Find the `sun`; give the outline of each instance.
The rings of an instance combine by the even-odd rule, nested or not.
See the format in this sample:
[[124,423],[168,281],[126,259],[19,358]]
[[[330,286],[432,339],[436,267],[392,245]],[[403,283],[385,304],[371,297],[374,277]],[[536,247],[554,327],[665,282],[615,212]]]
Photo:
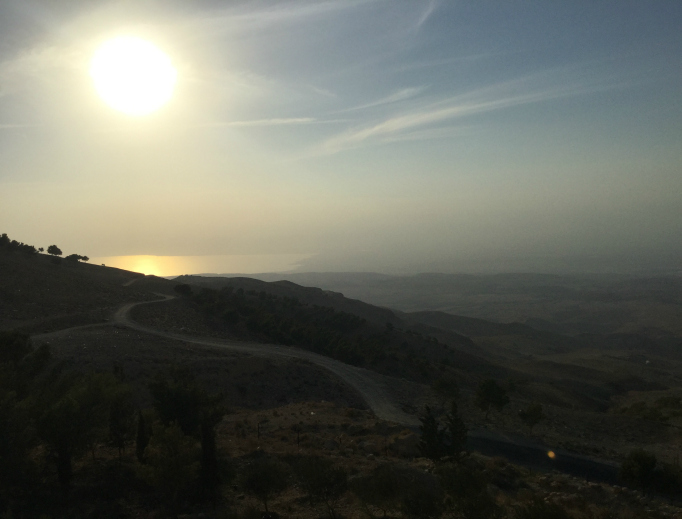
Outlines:
[[177,78],[177,72],[167,54],[148,41],[133,36],[122,36],[106,41],[96,50],[90,65],[90,73],[97,91],[103,100],[111,107],[128,115],[141,116],[149,114],[160,108],[171,99]]

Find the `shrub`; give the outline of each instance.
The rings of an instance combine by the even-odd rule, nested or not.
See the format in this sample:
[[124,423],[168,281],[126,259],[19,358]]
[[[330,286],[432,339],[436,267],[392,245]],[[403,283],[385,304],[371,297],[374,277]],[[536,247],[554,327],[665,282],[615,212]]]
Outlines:
[[289,476],[288,472],[283,464],[277,460],[267,457],[263,457],[254,461],[245,468],[241,474],[241,486],[244,492],[254,496],[263,502],[266,513],[269,513],[268,503],[272,498],[286,489],[289,485]]
[[620,477],[624,483],[638,487],[645,488],[650,485],[652,476],[657,463],[655,455],[648,453],[642,449],[633,449],[622,463],[620,470]]

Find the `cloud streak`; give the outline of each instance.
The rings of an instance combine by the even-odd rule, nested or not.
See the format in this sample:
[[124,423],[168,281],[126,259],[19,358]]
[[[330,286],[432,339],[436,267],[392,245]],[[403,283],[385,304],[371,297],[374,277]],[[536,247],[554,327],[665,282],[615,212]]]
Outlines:
[[385,97],[375,101],[334,112],[335,113],[341,113],[365,109],[393,103],[405,100],[414,97],[423,91],[426,87],[413,87],[399,90]]
[[345,122],[347,120],[337,119],[332,119],[324,120],[308,117],[304,117],[300,118],[274,118],[250,120],[216,122],[205,125],[206,126],[235,127],[271,127],[293,125],[329,124]]
[[463,118],[506,109],[518,106],[550,101],[556,99],[602,90],[613,86],[586,83],[560,84],[543,87],[539,86],[531,87],[530,83],[547,83],[545,75],[538,75],[534,77],[512,81],[488,87],[435,102],[413,111],[396,115],[374,124],[361,128],[352,129],[326,140],[319,149],[319,155],[333,154],[373,143],[399,140],[396,135]]

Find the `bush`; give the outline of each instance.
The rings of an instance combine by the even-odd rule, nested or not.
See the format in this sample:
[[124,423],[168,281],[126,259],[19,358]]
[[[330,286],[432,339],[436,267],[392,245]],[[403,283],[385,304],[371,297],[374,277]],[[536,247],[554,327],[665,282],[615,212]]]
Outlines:
[[301,487],[308,495],[311,505],[317,502],[324,502],[331,519],[336,518],[335,509],[336,504],[347,488],[347,472],[341,467],[335,467],[331,460],[317,456],[302,456],[294,462],[293,467],[295,476]]
[[632,485],[641,488],[646,488],[651,484],[652,478],[657,462],[655,455],[648,453],[642,449],[633,449],[622,463],[620,470],[620,477],[625,484]]
[[408,518],[422,518],[437,517],[442,513],[443,493],[439,481],[432,475],[413,468],[391,464],[384,464],[377,467],[368,475],[356,478],[352,481],[351,488],[365,505],[376,507],[385,514],[390,511],[399,511]]
[[254,461],[245,468],[241,474],[241,486],[244,492],[254,496],[263,502],[266,513],[269,513],[268,503],[272,498],[286,489],[289,485],[289,476],[288,472],[283,464],[277,460],[267,457],[263,457]]
[[488,480],[480,469],[468,463],[440,465],[436,472],[442,487],[447,495],[446,504],[448,509],[467,519],[490,519],[502,516],[502,511],[488,491]]
[[178,426],[174,425],[168,427],[156,427],[148,448],[147,465],[141,469],[143,477],[161,493],[174,507],[191,492],[196,481],[199,469],[199,449],[195,439],[185,435]]
[[517,508],[514,515],[514,519],[571,519],[567,512],[564,509],[557,505],[552,503],[547,503],[540,499],[535,499],[531,504]]

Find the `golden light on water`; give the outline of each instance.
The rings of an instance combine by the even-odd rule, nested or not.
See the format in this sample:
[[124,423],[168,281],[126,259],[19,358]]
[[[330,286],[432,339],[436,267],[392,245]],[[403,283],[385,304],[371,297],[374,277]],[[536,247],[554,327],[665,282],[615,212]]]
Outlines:
[[293,270],[304,260],[312,256],[308,254],[268,254],[263,255],[220,255],[198,256],[163,256],[143,255],[103,257],[92,258],[90,263],[105,265],[148,275],[165,276],[176,276],[184,274],[221,274],[228,273],[251,274],[267,272],[281,272]]
[[146,115],[158,109],[171,99],[177,78],[177,72],[168,56],[150,42],[139,38],[128,36],[122,36],[107,41],[98,48],[91,62],[90,73],[100,97],[111,107],[128,115],[137,116]]
[[555,459],[556,455],[552,450],[548,451],[547,456],[551,459]]

